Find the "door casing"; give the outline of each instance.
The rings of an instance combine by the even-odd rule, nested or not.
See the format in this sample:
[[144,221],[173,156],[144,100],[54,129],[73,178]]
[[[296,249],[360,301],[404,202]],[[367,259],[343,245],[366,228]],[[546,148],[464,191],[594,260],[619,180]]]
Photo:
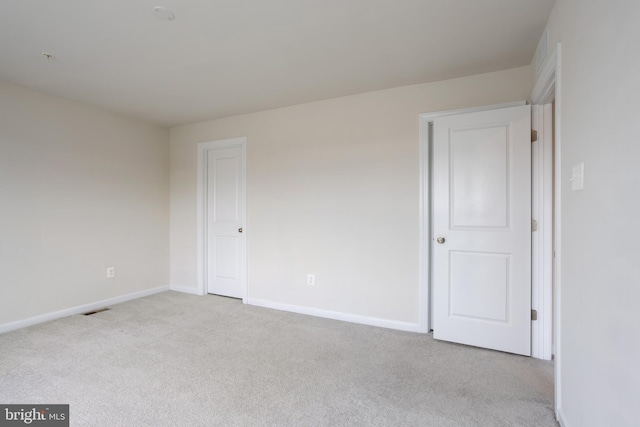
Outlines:
[[[556,406],[556,410],[561,407],[560,396],[561,385],[559,380],[561,367],[561,303],[561,185],[562,175],[561,166],[561,43],[557,43],[545,60],[538,74],[531,97],[534,106],[555,102],[553,120],[544,123],[543,129],[537,129],[540,136],[549,136],[549,125],[553,125],[553,172],[554,176],[553,215],[555,219],[552,224],[542,224],[553,228],[553,243],[552,254],[548,253],[548,244],[544,253],[545,258],[554,257],[553,284],[546,281],[532,282],[532,294],[545,294],[552,293],[552,305],[546,305],[538,310],[538,318],[552,319],[552,333],[549,335],[549,328],[540,328],[532,330],[532,356],[538,358],[548,358],[548,352],[543,350],[540,343],[544,343],[544,348],[553,348]],[[427,333],[432,329],[430,288],[431,280],[431,220],[432,216],[430,199],[431,189],[431,128],[435,117],[520,105],[525,102],[518,102],[420,114],[419,119],[419,249],[419,332]],[[532,201],[545,209],[544,200]],[[541,179],[534,170],[534,179]],[[542,266],[543,262],[537,264]]]
[[[531,97],[532,103],[536,105],[543,105],[554,102],[553,119],[543,123],[543,129],[537,130],[553,137],[553,169],[554,173],[553,182],[553,223],[548,225],[553,229],[553,254],[549,255],[553,258],[552,299],[552,326],[552,337],[545,337],[545,341],[552,340],[552,344],[554,363],[554,388],[556,417],[561,423],[562,405],[561,397],[562,393],[561,373],[562,369],[561,320],[562,295],[561,270],[562,264],[561,260],[562,254],[561,235],[562,227],[562,164],[561,159],[562,147],[561,117],[562,107],[561,96],[562,74],[561,69],[562,45],[559,41],[552,51],[547,56],[537,75]],[[533,282],[534,291],[537,283]],[[547,129],[550,124],[553,129]],[[546,282],[543,286],[550,286]],[[542,328],[540,332],[545,332]]]

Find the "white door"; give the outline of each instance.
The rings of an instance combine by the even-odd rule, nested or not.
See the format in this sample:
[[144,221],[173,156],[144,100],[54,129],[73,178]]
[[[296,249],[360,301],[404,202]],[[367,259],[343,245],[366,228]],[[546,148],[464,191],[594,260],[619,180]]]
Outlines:
[[244,192],[244,146],[225,147],[206,150],[206,271],[207,293],[239,298],[243,298],[246,285],[246,242],[244,226],[245,219]]
[[434,338],[449,341],[530,356],[531,330],[531,140],[530,106],[526,105],[450,116],[434,119],[433,138],[433,258]]

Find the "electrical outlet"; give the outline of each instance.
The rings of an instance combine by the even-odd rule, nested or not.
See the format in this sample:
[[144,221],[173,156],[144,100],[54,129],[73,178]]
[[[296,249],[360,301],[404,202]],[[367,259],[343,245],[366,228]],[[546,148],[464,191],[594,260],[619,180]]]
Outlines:
[[108,278],[115,278],[115,267],[107,267],[106,272],[107,279]]
[[315,275],[313,274],[308,274],[307,277],[307,284],[312,286],[315,285]]

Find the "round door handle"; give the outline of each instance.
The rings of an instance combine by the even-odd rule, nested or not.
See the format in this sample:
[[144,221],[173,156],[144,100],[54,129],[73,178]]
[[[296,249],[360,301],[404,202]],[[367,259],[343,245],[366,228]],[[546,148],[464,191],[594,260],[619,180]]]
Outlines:
[[239,233],[243,233],[243,228],[239,228],[238,231]]
[[443,237],[437,237],[437,240],[436,238],[437,243],[441,244],[445,243],[445,238]]

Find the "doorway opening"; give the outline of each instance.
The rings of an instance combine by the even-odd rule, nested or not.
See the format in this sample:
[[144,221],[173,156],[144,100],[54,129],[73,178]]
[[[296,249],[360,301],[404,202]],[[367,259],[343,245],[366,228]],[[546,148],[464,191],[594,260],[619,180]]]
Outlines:
[[[559,332],[560,270],[559,266],[560,248],[560,231],[559,221],[555,220],[560,218],[560,170],[559,83],[559,65],[560,45],[548,57],[540,72],[532,97],[532,128],[538,132],[538,140],[532,144],[533,175],[532,202],[532,219],[536,221],[533,225],[539,230],[533,233],[532,250],[532,311],[532,316],[537,318],[532,326],[532,357],[558,360],[560,336]],[[432,274],[432,206],[431,202],[432,170],[431,162],[432,156],[433,121],[438,117],[525,104],[515,103],[426,114],[420,115],[420,243],[419,330],[425,334],[433,329],[433,299],[431,294]]]

